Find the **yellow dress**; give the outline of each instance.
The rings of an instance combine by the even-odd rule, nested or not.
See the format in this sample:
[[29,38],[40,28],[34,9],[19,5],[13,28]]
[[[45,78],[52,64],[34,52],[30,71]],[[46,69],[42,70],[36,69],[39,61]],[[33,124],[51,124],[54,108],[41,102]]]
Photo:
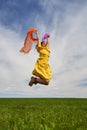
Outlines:
[[39,42],[37,46],[37,50],[39,54],[39,57],[36,62],[34,66],[34,70],[33,70],[32,74],[41,78],[42,78],[50,80],[52,76],[52,74],[50,66],[48,63],[49,58],[50,54],[50,51],[48,43],[44,48],[41,44],[41,42]]

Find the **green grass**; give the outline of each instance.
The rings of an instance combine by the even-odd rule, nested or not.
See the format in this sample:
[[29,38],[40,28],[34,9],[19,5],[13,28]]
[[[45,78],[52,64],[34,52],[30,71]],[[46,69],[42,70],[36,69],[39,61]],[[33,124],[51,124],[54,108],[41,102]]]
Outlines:
[[69,99],[51,98],[17,98],[0,98],[0,130],[87,130],[87,99]]

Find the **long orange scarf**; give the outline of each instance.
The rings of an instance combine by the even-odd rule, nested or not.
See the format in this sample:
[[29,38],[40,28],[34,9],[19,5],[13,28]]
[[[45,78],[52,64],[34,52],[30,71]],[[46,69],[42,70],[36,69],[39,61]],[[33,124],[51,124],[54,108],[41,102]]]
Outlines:
[[35,42],[36,44],[37,40],[37,39],[33,37],[33,32],[34,34],[37,30],[34,28],[30,28],[25,39],[23,47],[20,49],[20,52],[26,54],[30,52],[28,51],[30,51],[32,47],[32,43]]

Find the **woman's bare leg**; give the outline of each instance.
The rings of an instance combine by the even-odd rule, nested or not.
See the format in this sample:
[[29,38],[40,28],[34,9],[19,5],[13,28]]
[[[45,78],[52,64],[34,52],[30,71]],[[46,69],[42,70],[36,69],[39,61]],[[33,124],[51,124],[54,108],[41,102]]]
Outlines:
[[37,83],[45,85],[49,85],[49,80],[40,78],[36,78],[36,83]]
[[29,86],[32,86],[33,84],[37,84],[37,83],[45,85],[48,85],[49,84],[49,80],[40,78],[41,77],[37,78],[32,76],[30,82],[29,81]]

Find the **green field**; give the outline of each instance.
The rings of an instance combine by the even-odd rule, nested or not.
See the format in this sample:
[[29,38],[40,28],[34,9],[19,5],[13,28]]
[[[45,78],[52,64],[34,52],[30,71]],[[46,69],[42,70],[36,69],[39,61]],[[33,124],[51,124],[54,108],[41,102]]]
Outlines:
[[0,98],[0,130],[87,130],[87,99],[69,99],[61,98],[63,99],[57,98]]

